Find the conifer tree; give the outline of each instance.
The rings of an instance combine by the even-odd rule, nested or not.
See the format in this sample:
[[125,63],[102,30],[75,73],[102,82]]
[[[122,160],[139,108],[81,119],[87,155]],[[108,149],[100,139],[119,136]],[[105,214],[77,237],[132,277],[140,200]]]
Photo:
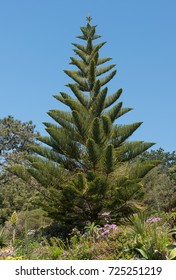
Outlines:
[[159,162],[153,161],[140,163],[140,165],[134,162],[133,159],[155,144],[142,141],[129,141],[128,139],[142,123],[138,122],[126,125],[120,125],[119,120],[121,116],[133,109],[129,108],[124,108],[122,103],[119,99],[122,93],[121,88],[109,95],[107,85],[116,74],[115,64],[108,64],[111,59],[110,57],[100,57],[100,51],[106,42],[100,42],[94,45],[94,41],[101,37],[96,32],[96,26],[91,25],[91,18],[87,17],[87,26],[80,28],[82,33],[78,38],[84,43],[73,43],[75,53],[77,57],[71,57],[71,64],[75,69],[64,71],[72,80],[67,85],[69,93],[62,92],[58,95],[53,95],[57,100],[69,108],[65,111],[57,109],[48,111],[48,115],[56,122],[44,122],[48,136],[42,136],[38,138],[45,145],[32,147],[34,154],[29,156],[28,159],[31,163],[31,168],[24,168],[20,166],[14,166],[13,171],[17,175],[26,180],[30,180],[30,177],[34,178],[42,186],[41,191],[44,198],[40,203],[48,215],[64,224],[81,225],[85,225],[88,221],[91,222],[101,223],[101,214],[106,211],[110,212],[112,218],[116,220],[130,213],[139,206],[138,202],[142,193],[141,179]]

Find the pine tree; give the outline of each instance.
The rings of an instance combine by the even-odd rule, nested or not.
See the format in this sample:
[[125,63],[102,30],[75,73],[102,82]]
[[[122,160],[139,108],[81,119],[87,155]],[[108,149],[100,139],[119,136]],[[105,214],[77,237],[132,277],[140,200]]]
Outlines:
[[32,149],[35,154],[27,157],[31,164],[31,168],[27,169],[19,166],[13,166],[13,172],[24,179],[29,179],[30,175],[42,186],[41,191],[44,197],[40,203],[48,215],[61,222],[67,224],[78,225],[84,225],[87,221],[101,223],[101,214],[106,211],[110,211],[112,219],[117,219],[129,214],[138,206],[137,202],[142,194],[142,190],[141,179],[159,162],[153,161],[140,163],[140,165],[133,162],[134,158],[155,144],[141,141],[128,141],[128,139],[143,122],[138,122],[126,125],[119,125],[119,118],[131,110],[131,108],[124,108],[122,102],[118,101],[122,93],[121,88],[109,95],[107,85],[116,74],[115,64],[107,64],[111,59],[110,57],[102,58],[99,56],[101,48],[105,45],[105,42],[94,44],[95,40],[101,37],[96,32],[96,26],[91,25],[91,18],[87,17],[87,26],[80,28],[83,35],[76,37],[85,42],[83,44],[73,43],[75,53],[77,57],[71,57],[71,64],[75,70],[65,70],[65,73],[71,78],[72,82],[68,83],[67,87],[70,93],[61,92],[53,97],[68,107],[68,111],[58,110],[51,110],[47,113],[56,122],[48,123],[44,123],[48,136],[42,136],[38,138],[44,145],[42,146],[33,146]]

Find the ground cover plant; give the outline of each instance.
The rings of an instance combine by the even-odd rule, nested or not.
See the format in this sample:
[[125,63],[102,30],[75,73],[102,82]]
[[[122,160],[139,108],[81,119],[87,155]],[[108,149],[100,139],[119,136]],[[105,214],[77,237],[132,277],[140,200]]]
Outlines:
[[4,227],[4,233],[6,231],[6,237],[9,236],[9,242],[11,238],[11,245],[7,247],[7,241],[1,229],[0,236],[0,259],[37,259],[60,260],[68,259],[77,260],[103,260],[124,259],[143,260],[141,259],[152,260],[176,260],[176,230],[172,222],[172,216],[164,214],[160,217],[154,216],[148,217],[148,214],[141,212],[140,213],[131,215],[129,218],[124,220],[120,226],[112,223],[107,223],[101,227],[93,223],[86,226],[82,232],[78,228],[74,228],[68,235],[67,239],[64,240],[60,238],[52,236],[50,237],[42,235],[40,231],[31,234],[31,231],[26,232],[26,238],[17,236],[15,240],[13,233],[11,235]]

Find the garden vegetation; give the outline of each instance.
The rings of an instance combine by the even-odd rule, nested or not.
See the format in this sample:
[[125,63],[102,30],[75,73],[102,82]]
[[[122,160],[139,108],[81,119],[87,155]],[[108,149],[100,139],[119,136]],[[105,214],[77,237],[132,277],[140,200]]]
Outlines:
[[175,153],[166,153],[163,149],[147,151],[155,143],[140,141],[130,141],[130,136],[138,129],[142,122],[137,122],[124,125],[120,123],[121,117],[133,109],[124,107],[121,100],[122,88],[118,89],[113,93],[109,93],[108,85],[116,75],[115,64],[109,64],[111,57],[101,57],[100,53],[106,42],[99,42],[100,36],[96,32],[96,26],[91,25],[91,17],[87,17],[87,25],[81,28],[81,35],[76,37],[84,43],[73,43],[75,57],[70,57],[72,70],[64,70],[71,80],[67,85],[68,92],[62,92],[54,97],[65,106],[66,110],[52,109],[48,113],[54,122],[44,122],[48,136],[40,136],[32,122],[24,123],[16,120],[11,116],[0,120],[0,153],[1,159],[0,182],[0,221],[1,225],[0,236],[0,259],[172,259],[176,258],[175,230],[176,188],[176,158]]

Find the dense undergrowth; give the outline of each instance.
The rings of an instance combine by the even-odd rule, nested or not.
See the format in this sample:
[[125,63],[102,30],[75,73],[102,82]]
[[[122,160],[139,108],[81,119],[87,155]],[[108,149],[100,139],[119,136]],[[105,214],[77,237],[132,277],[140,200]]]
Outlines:
[[148,215],[143,212],[130,216],[130,218],[122,220],[119,225],[114,224],[108,218],[110,213],[105,213],[105,224],[101,227],[93,223],[89,224],[82,230],[74,228],[68,233],[64,227],[52,224],[52,220],[41,214],[41,210],[35,210],[24,213],[14,213],[9,221],[0,230],[0,260],[22,260],[26,259],[39,260],[106,260],[124,259],[122,260],[136,259],[159,260],[176,259],[176,213],[164,213],[159,217],[156,215]]

